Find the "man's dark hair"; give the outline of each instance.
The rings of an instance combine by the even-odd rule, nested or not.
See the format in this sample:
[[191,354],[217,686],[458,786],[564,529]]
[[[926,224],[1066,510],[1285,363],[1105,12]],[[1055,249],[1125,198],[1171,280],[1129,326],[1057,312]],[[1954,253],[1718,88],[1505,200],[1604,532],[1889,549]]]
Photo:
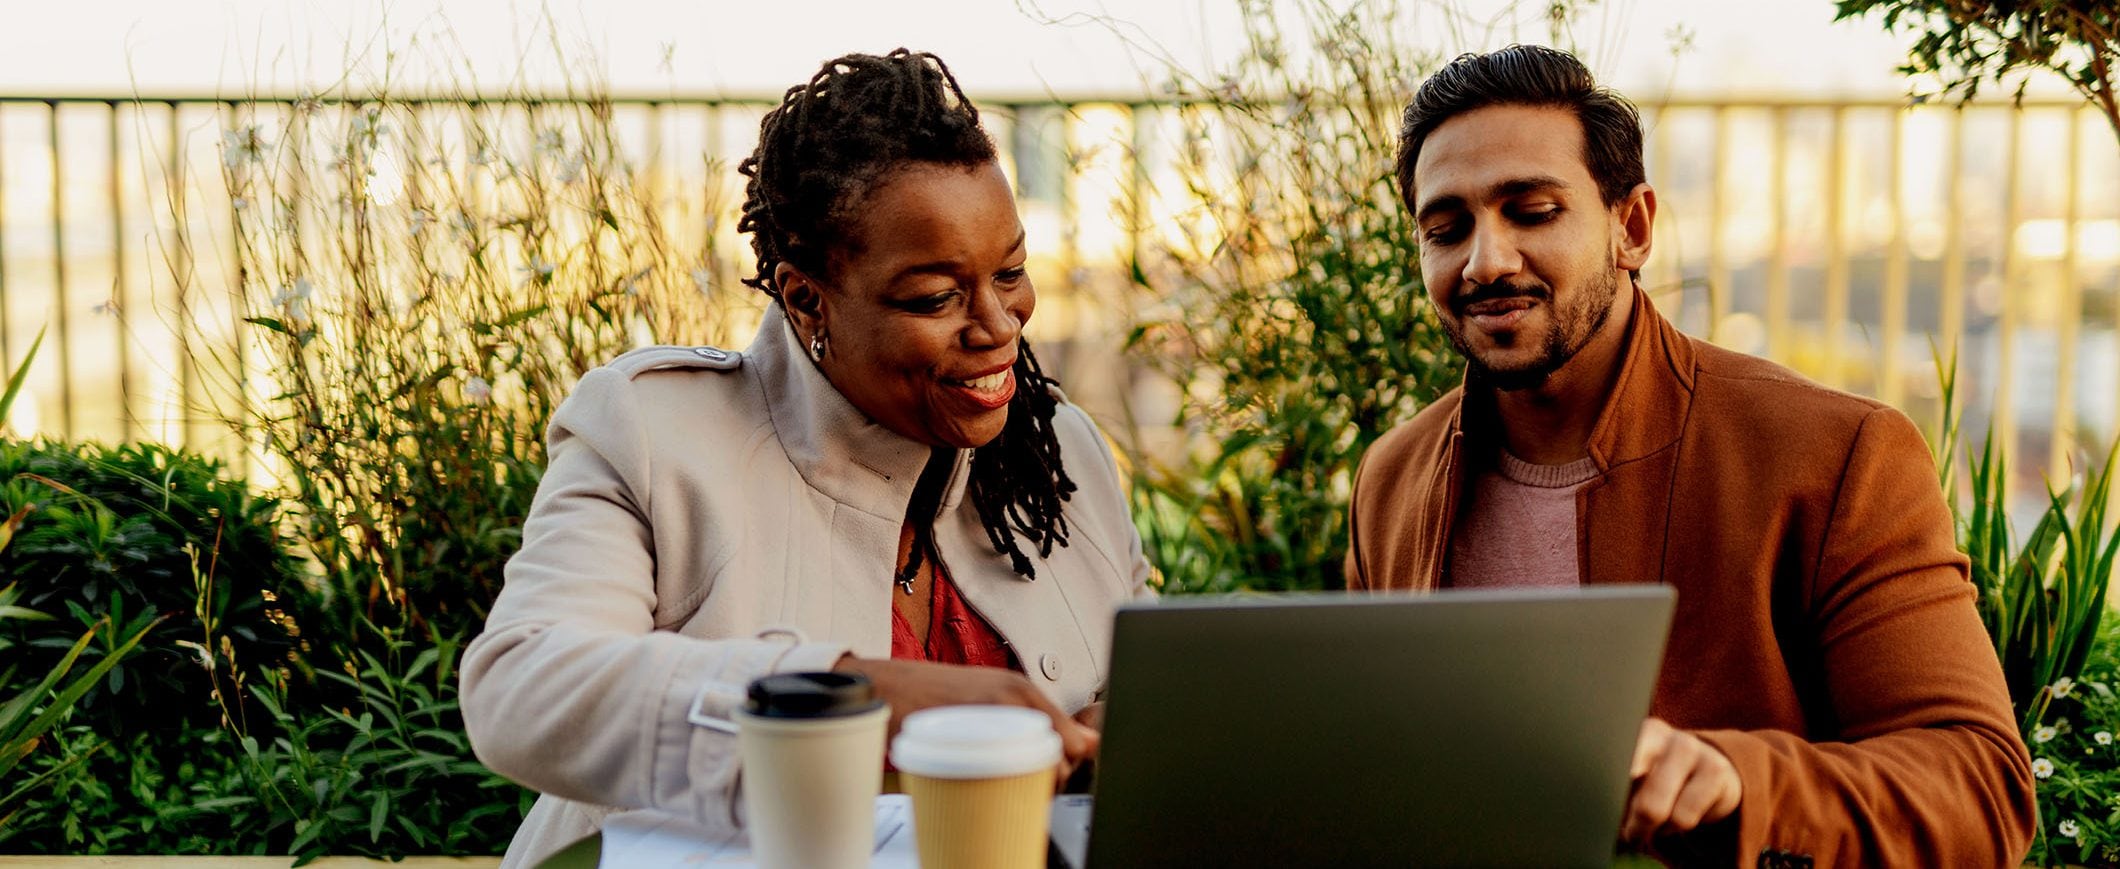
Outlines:
[[1573,109],[1583,129],[1583,159],[1607,207],[1617,203],[1645,179],[1641,123],[1636,107],[1618,93],[1598,85],[1589,70],[1572,54],[1543,46],[1514,45],[1486,54],[1463,54],[1425,80],[1404,112],[1395,169],[1401,195],[1412,205],[1414,169],[1425,138],[1449,119],[1491,105],[1519,105]]
[[[829,251],[848,242],[846,228],[865,195],[894,171],[921,164],[973,168],[997,159],[995,146],[980,124],[978,112],[939,57],[900,48],[886,55],[849,54],[827,62],[807,83],[791,88],[762,121],[758,146],[737,168],[748,180],[738,230],[750,233],[758,268],[745,283],[781,301],[774,271],[782,261],[820,279],[829,276]],[[1017,387],[1002,434],[974,454],[968,489],[996,552],[1008,555],[1017,574],[1034,578],[1034,568],[1015,540],[1019,534],[1030,539],[1042,557],[1067,542],[1068,530],[1061,506],[1077,488],[1064,471],[1053,425],[1057,402],[1028,344],[1020,341],[1014,373]],[[930,527],[951,464],[945,451],[921,478],[910,511],[916,543],[900,578],[915,576],[933,547]]]

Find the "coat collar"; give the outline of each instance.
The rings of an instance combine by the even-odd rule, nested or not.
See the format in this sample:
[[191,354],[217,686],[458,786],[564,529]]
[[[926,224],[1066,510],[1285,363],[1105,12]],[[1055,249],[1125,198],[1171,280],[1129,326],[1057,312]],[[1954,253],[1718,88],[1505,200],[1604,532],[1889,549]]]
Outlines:
[[[768,306],[760,327],[745,355],[746,364],[758,377],[777,437],[799,474],[815,489],[837,502],[880,517],[903,520],[916,483],[932,452],[929,446],[899,434],[867,418],[830,383],[803,352],[782,307],[776,302]],[[965,494],[972,451],[960,449],[941,503],[942,511],[954,510]]]
[[[1612,390],[1594,423],[1586,448],[1600,474],[1660,451],[1680,438],[1693,389],[1694,351],[1686,338],[1657,311],[1647,294],[1637,286],[1621,366]],[[1447,435],[1466,435],[1468,443],[1499,443],[1493,432],[1493,391],[1467,381],[1464,385],[1464,397],[1451,420]]]

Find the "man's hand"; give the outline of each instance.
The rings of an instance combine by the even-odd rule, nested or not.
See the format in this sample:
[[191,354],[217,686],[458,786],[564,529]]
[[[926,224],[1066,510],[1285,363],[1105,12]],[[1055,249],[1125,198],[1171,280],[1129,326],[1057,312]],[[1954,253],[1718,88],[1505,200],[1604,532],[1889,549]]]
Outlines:
[[965,666],[903,660],[869,659],[845,656],[834,667],[834,671],[860,673],[874,684],[878,693],[890,707],[889,733],[895,736],[905,716],[929,707],[972,704],[1021,706],[1047,713],[1062,741],[1063,759],[1057,772],[1058,781],[1064,781],[1079,763],[1095,756],[1101,739],[1098,732],[1061,711],[1021,673],[995,667]]
[[1687,732],[1675,729],[1660,719],[1650,718],[1642,726],[1631,766],[1632,789],[1620,830],[1621,841],[1647,850],[1655,837],[1686,832],[1731,816],[1740,806],[1743,788],[1734,764],[1716,748]]

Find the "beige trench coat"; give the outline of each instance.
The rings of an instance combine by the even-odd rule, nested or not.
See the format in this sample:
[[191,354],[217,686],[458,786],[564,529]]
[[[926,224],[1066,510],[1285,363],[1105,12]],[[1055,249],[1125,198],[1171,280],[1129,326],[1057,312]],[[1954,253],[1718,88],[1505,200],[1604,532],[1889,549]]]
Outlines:
[[[547,468],[484,632],[468,646],[462,665],[462,711],[476,756],[495,770],[542,793],[511,845],[503,869],[529,865],[598,828],[612,811],[653,808],[726,829],[732,823],[738,765],[735,736],[702,723],[726,718],[750,680],[774,672],[829,669],[843,654],[889,658],[892,580],[902,522],[930,449],[867,420],[807,361],[776,305],[748,351],[661,346],[634,351],[586,375],[551,420]],[[1019,577],[992,547],[965,492],[971,451],[961,451],[933,528],[935,541],[963,596],[1009,643],[1031,680],[1068,712],[1088,705],[1104,685],[1113,611],[1123,601],[1149,594],[1149,573],[1109,446],[1088,416],[1063,398],[1054,422],[1067,472],[1080,488],[1065,507],[1070,543],[1042,559],[1031,549],[1037,579]]]

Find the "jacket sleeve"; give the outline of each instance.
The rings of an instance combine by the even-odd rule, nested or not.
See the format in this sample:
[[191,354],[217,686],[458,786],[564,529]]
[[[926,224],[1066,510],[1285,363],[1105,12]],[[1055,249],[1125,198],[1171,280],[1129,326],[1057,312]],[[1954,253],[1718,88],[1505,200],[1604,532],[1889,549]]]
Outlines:
[[682,535],[713,534],[711,529],[657,529],[651,524],[649,443],[628,377],[609,368],[591,372],[555,413],[548,435],[548,464],[523,529],[522,547],[506,566],[505,583],[480,636],[469,645],[462,664],[462,712],[474,751],[491,769],[538,791],[604,807],[661,809],[711,823],[728,819],[737,763],[735,736],[694,722],[695,717],[725,720],[751,679],[773,672],[829,669],[847,649],[839,644],[806,643],[781,635],[707,640],[656,629],[655,555],[659,530],[675,545],[707,545]]
[[1736,864],[1750,866],[1772,852],[1810,857],[1817,866],[2017,866],[2027,851],[2035,821],[2034,783],[1996,655],[1975,608],[1975,595],[1922,439],[1908,418],[1893,409],[1878,409],[1866,416],[1851,448],[1806,594],[1825,681],[1825,697],[1843,742],[1817,743],[1780,731],[1709,731],[1698,734],[1732,760],[1744,784],[1736,831]]
[[1361,516],[1358,509],[1362,495],[1362,472],[1366,466],[1366,454],[1356,465],[1351,477],[1347,523],[1347,551],[1344,557],[1344,580],[1348,591],[1364,591],[1370,588],[1360,551]]

